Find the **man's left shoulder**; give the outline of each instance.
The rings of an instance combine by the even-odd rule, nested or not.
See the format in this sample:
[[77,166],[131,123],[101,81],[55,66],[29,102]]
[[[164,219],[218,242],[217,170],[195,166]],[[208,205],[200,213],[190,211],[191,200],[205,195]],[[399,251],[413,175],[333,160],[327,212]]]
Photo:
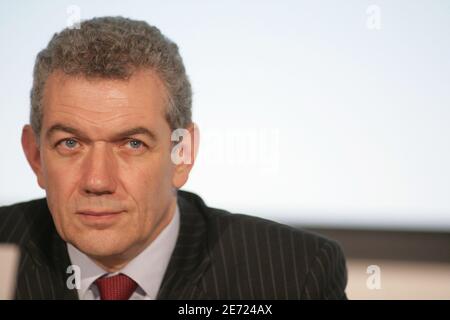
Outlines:
[[207,226],[211,233],[218,233],[222,234],[227,233],[234,239],[240,239],[246,242],[251,242],[252,238],[258,239],[262,247],[264,242],[270,242],[270,247],[277,245],[288,246],[292,244],[296,245],[301,244],[301,246],[295,249],[295,253],[304,253],[329,248],[333,250],[341,251],[341,247],[338,242],[315,232],[307,230],[301,227],[296,227],[271,220],[251,215],[239,213],[232,213],[226,210],[210,207],[208,207],[198,195],[186,191],[182,191],[178,194],[192,204],[198,210],[202,212],[207,222]]
[[[290,299],[337,299],[346,298],[345,291],[347,276],[345,258],[340,244],[336,241],[314,232],[266,219],[245,214],[231,213],[225,210],[207,207],[198,196],[190,195],[195,200],[206,221],[209,249],[213,264],[212,274],[218,275],[223,273],[224,277],[213,276],[214,280],[218,287],[225,288],[221,291],[222,297]],[[238,288],[235,293],[233,284]]]
[[309,262],[311,258],[316,256],[320,251],[331,252],[335,255],[343,255],[341,245],[336,241],[325,236],[301,227],[296,227],[260,217],[238,213],[232,213],[225,210],[213,208],[209,208],[211,220],[209,224],[215,224],[218,230],[220,229],[225,230],[229,233],[232,239],[238,239],[240,233],[243,239],[241,243],[250,242],[252,237],[258,240],[258,245],[269,251],[278,247],[282,253],[283,248],[289,248],[291,252],[284,252],[296,256],[301,256]]

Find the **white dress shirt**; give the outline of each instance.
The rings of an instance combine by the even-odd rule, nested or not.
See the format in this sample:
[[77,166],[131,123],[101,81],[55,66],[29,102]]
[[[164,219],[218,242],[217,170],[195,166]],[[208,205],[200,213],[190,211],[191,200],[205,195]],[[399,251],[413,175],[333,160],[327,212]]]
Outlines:
[[80,287],[78,291],[79,300],[99,300],[100,296],[98,288],[94,283],[98,278],[105,275],[110,276],[120,273],[125,274],[136,282],[138,286],[131,296],[129,300],[152,300],[156,299],[160,286],[178,237],[180,220],[180,215],[178,206],[176,206],[174,214],[170,223],[166,226],[152,243],[122,269],[114,273],[109,273],[101,268],[86,255],[69,243],[67,245],[69,255],[72,265],[79,266],[81,273]]

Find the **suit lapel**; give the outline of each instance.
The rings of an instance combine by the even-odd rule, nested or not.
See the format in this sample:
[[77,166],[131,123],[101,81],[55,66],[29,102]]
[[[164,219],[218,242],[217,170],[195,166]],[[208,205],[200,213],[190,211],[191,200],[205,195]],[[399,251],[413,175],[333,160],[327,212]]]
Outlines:
[[67,268],[71,264],[66,245],[57,233],[45,200],[42,204],[32,215],[26,218],[32,220],[28,222],[29,227],[29,239],[26,243],[22,258],[22,262],[19,271],[17,298],[22,299],[78,299],[78,297],[76,289],[69,289],[66,284],[67,277],[71,275],[66,273]]
[[160,288],[157,299],[188,299],[197,298],[202,295],[202,289],[199,283],[202,276],[210,264],[210,260],[208,252],[206,217],[203,211],[204,204],[201,199],[195,196],[179,191],[177,199],[180,211],[180,226],[179,235]]

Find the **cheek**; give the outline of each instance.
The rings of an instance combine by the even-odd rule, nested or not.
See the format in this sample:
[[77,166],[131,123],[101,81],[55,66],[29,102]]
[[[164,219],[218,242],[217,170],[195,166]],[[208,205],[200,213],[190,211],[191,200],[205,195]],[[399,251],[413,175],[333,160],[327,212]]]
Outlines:
[[150,157],[141,161],[135,161],[132,165],[128,164],[124,164],[119,167],[120,173],[120,179],[126,191],[133,199],[141,212],[145,212],[150,209],[150,211],[158,210],[161,205],[165,205],[167,200],[173,193],[173,189],[171,184],[173,173],[173,167],[169,157],[161,156]]
[[76,163],[53,158],[50,152],[44,153],[42,164],[43,174],[46,187],[45,187],[48,204],[57,228],[61,229],[61,226],[64,222],[64,216],[70,209],[71,199],[77,185],[79,169]]
[[45,154],[43,161],[43,172],[46,185],[46,189],[47,193],[51,192],[56,191],[59,197],[65,198],[70,195],[73,191],[77,184],[79,177],[78,177],[80,170],[79,165],[75,162],[68,159],[56,159],[50,154]]
[[129,164],[123,167],[120,173],[122,177],[121,180],[125,182],[129,189],[138,192],[144,192],[142,193],[152,192],[158,190],[170,189],[171,185],[170,182],[173,175],[172,164],[162,157],[156,157],[151,159],[147,159],[143,161],[135,162],[131,165]]
[[50,152],[46,152],[42,158],[42,172],[45,185],[45,191],[47,198],[47,202],[57,230],[59,234],[64,240],[68,239],[73,230],[73,226],[70,217],[70,213],[72,209],[72,196],[77,185],[78,177],[77,175],[80,171],[76,164],[68,161],[61,161],[61,159],[56,159]]

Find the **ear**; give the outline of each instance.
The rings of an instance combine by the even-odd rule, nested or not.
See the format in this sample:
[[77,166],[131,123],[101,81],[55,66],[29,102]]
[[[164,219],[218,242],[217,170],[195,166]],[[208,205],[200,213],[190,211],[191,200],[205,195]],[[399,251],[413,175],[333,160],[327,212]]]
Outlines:
[[180,151],[182,160],[175,162],[175,167],[174,174],[172,180],[173,186],[176,188],[180,188],[187,182],[190,172],[193,167],[198,152],[199,142],[199,130],[197,125],[192,122],[186,129],[186,133],[183,137],[183,139],[180,144],[176,146],[172,152],[172,154],[177,153]]
[[22,130],[22,135],[21,139],[22,145],[26,158],[37,178],[38,183],[41,188],[45,190],[45,185],[42,172],[42,168],[40,154],[40,147],[38,143],[35,135],[30,125],[25,125]]

